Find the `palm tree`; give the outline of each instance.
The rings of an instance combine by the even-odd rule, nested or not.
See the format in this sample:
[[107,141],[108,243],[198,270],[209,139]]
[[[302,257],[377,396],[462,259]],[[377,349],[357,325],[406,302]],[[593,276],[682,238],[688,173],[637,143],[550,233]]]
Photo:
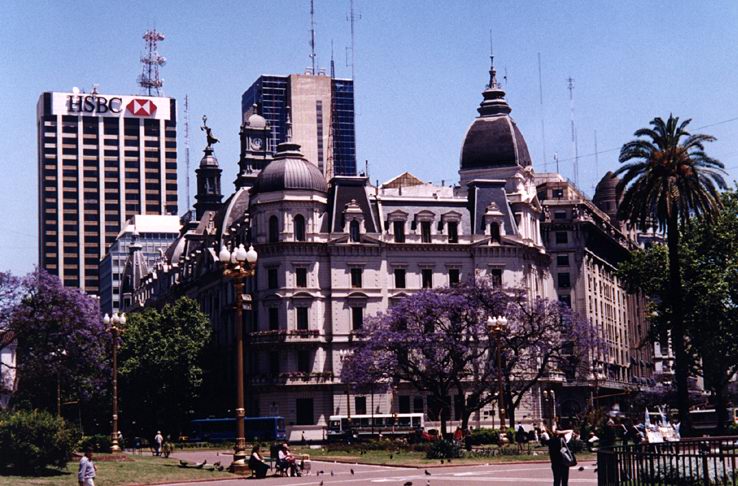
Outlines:
[[693,216],[712,217],[721,206],[719,189],[726,189],[724,165],[706,154],[703,144],[716,140],[713,136],[702,134],[690,134],[686,128],[691,120],[681,122],[670,114],[666,122],[659,116],[650,122],[651,128],[642,128],[633,133],[637,138],[623,145],[619,158],[620,163],[627,163],[616,171],[615,175],[624,174],[616,190],[623,196],[619,209],[619,218],[644,230],[653,228],[666,233],[669,259],[669,271],[671,319],[670,330],[676,365],[675,369],[679,414],[683,429],[690,431],[688,383],[689,364],[684,341],[684,318],[682,302],[682,285],[678,252],[680,237],[680,228]]

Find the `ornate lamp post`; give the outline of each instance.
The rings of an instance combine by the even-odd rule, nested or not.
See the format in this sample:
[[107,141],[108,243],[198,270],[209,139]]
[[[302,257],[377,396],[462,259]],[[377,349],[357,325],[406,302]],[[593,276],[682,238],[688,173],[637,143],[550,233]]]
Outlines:
[[500,424],[500,429],[499,440],[501,445],[505,440],[506,436],[505,431],[505,414],[504,393],[502,369],[501,337],[507,328],[507,318],[503,316],[495,317],[490,316],[487,321],[487,328],[494,338],[495,342],[497,370],[498,392],[498,404]]
[[113,314],[112,318],[106,313],[103,319],[105,326],[111,331],[112,337],[112,385],[113,389],[112,408],[112,422],[111,445],[111,451],[114,453],[121,451],[118,441],[118,399],[117,376],[117,359],[118,339],[119,335],[126,323],[126,318],[124,313],[119,316],[117,312]]
[[[351,416],[350,397],[349,393],[350,389],[349,383],[347,381],[345,391],[346,395],[347,405],[347,419],[349,430],[348,430],[350,438],[352,435],[352,421]],[[352,351],[347,349],[339,350],[339,357],[342,364],[352,353]]]
[[223,267],[224,278],[233,280],[235,297],[234,312],[236,359],[236,442],[234,448],[233,461],[229,467],[229,471],[240,474],[245,474],[249,471],[246,459],[246,447],[244,419],[245,415],[244,394],[244,356],[243,331],[244,279],[254,276],[258,254],[251,245],[248,250],[241,244],[231,252],[224,244],[219,253],[219,259]]

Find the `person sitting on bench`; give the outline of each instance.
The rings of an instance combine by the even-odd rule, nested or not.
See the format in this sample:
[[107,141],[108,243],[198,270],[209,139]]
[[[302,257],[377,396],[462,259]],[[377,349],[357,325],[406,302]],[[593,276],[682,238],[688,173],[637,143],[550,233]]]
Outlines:
[[255,445],[252,450],[248,465],[251,470],[255,473],[256,478],[265,478],[267,473],[270,468],[268,464],[265,462],[260,454],[260,449],[259,445]]
[[289,468],[290,476],[301,476],[301,475],[297,467],[296,458],[290,451],[288,446],[285,442],[281,447],[278,453],[278,466],[282,467],[285,469]]

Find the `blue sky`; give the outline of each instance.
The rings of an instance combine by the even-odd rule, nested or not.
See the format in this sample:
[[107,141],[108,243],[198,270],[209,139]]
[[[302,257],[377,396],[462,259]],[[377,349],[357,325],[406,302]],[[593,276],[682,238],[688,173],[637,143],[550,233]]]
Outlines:
[[[553,154],[558,151],[563,175],[572,176],[567,77],[575,78],[574,98],[580,160],[580,186],[588,193],[604,171],[617,167],[617,148],[655,116],[693,117],[692,126],[719,137],[709,151],[728,166],[730,180],[738,178],[738,55],[738,2],[637,1],[416,1],[356,0],[356,72],[357,146],[360,167],[368,159],[371,179],[386,180],[406,169],[429,181],[456,181],[462,137],[476,113],[487,78],[490,28],[500,77],[507,73],[506,87],[513,115],[527,140],[537,170],[553,169]],[[47,1],[15,0],[0,4],[0,207],[5,225],[0,232],[0,268],[20,273],[30,271],[37,261],[37,193],[35,104],[41,92],[99,85],[102,92],[119,94],[136,93],[143,32],[153,24],[168,37],[159,50],[169,61],[162,71],[166,95],[191,101],[191,122],[195,127],[204,113],[221,142],[215,150],[224,171],[224,189],[235,178],[241,93],[262,73],[285,74],[303,71],[309,63],[309,0],[187,2],[183,1]],[[338,76],[349,77],[345,48],[349,45],[348,0],[316,0],[318,63],[327,68],[333,39]],[[184,138],[180,117],[180,210],[184,209]],[[204,136],[192,129],[193,167],[199,158]],[[537,53],[542,58],[543,108],[540,103]],[[600,152],[597,164],[593,155],[595,130]],[[541,119],[545,121],[545,161],[543,157]]]

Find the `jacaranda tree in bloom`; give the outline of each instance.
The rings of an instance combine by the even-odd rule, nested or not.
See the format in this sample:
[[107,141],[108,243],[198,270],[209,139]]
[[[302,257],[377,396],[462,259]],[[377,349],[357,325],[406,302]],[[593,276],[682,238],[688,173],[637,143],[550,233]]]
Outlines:
[[110,373],[109,349],[110,339],[100,318],[97,301],[78,289],[63,286],[59,278],[39,269],[23,278],[23,295],[10,310],[8,327],[17,337],[17,361],[18,399],[28,402],[35,408],[43,408],[56,413],[56,400],[57,380],[59,380],[63,402],[73,398],[84,402],[99,394],[105,393],[109,385]]
[[507,316],[508,330],[501,336],[502,370],[506,408],[511,421],[525,393],[548,374],[569,365],[577,350],[587,349],[587,341],[594,335],[588,323],[576,317],[562,304],[542,299],[529,300],[522,289],[495,289],[484,279],[453,287],[424,290],[405,298],[386,313],[371,318],[358,338],[353,355],[344,361],[341,376],[343,382],[363,387],[373,383],[394,384],[407,383],[428,397],[429,403],[438,408],[442,433],[446,433],[446,425],[453,395],[464,396],[454,403],[461,416],[463,429],[467,426],[471,415],[490,403],[497,401],[498,377],[495,356],[495,343],[486,326],[488,316]]
[[[11,328],[11,318],[13,309],[17,304],[22,294],[23,285],[21,280],[8,272],[0,272],[0,353],[5,348],[15,344],[15,338]],[[12,392],[15,388],[15,370],[10,368],[14,366],[4,361],[0,361],[0,394],[10,391]]]

